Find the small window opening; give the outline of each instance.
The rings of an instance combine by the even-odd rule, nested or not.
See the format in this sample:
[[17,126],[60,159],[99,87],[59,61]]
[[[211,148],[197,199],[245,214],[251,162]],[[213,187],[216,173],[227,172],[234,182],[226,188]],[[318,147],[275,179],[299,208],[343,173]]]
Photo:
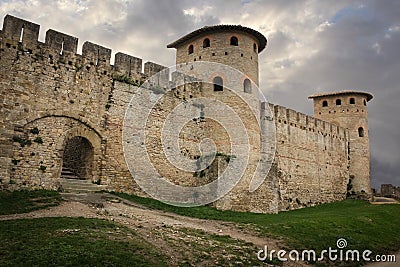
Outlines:
[[21,29],[21,32],[19,42],[22,42],[24,33],[24,24]]
[[255,42],[253,45],[253,51],[256,52],[257,52],[257,46]]
[[192,54],[194,52],[194,48],[193,45],[190,45],[188,49],[188,54]]
[[247,93],[251,93],[252,91],[251,83],[249,79],[245,79],[244,82],[244,92]]
[[238,38],[234,36],[232,36],[230,40],[230,45],[234,46],[238,46]]
[[350,98],[350,104],[355,104],[355,99],[354,98]]
[[130,77],[132,73],[131,74],[132,64],[132,59],[129,59],[129,69],[128,76]]
[[361,127],[358,128],[358,133],[359,137],[364,137],[364,129]]
[[363,101],[365,107],[367,104],[365,98]]
[[337,99],[336,101],[336,105],[341,105],[341,99]]
[[322,105],[323,107],[327,107],[328,106],[328,102],[326,100],[324,101],[323,101]]
[[220,77],[218,76],[214,78],[213,81],[214,87],[214,91],[223,91],[223,79]]
[[211,47],[210,46],[210,41],[207,37],[205,40],[204,38],[203,44],[203,48]]

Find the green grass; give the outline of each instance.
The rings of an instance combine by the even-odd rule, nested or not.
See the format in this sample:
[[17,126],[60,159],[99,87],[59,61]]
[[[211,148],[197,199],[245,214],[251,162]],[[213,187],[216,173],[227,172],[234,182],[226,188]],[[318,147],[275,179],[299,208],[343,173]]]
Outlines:
[[338,238],[346,238],[348,245],[345,249],[371,250],[375,255],[394,252],[400,250],[400,205],[372,205],[368,202],[359,200],[348,200],[275,214],[261,214],[227,211],[221,211],[206,206],[189,208],[172,206],[152,199],[119,193],[113,193],[119,196],[152,208],[175,213],[181,215],[199,218],[226,221],[250,225],[262,235],[283,239],[289,249],[312,249],[319,251],[331,247],[336,249],[336,242]]
[[0,221],[0,266],[166,266],[165,259],[156,249],[140,237],[132,230],[105,220],[78,218],[47,218]]
[[19,213],[24,213],[29,212],[35,210],[47,208],[53,206],[58,206],[61,202],[61,197],[59,193],[55,191],[41,190],[35,190],[31,191],[23,190],[21,191],[15,191],[11,192],[7,191],[0,191],[0,215],[12,214]]

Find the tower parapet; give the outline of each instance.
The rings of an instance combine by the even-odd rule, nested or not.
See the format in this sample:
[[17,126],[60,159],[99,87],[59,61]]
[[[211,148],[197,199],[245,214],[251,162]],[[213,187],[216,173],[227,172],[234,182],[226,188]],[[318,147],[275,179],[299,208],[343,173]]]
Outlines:
[[368,113],[367,104],[373,97],[370,93],[353,91],[338,92],[322,94],[315,94],[308,97],[314,101],[314,117],[323,120],[330,122],[345,128],[349,129],[349,167],[350,183],[352,187],[349,191],[372,193],[370,182],[370,151],[368,127]]

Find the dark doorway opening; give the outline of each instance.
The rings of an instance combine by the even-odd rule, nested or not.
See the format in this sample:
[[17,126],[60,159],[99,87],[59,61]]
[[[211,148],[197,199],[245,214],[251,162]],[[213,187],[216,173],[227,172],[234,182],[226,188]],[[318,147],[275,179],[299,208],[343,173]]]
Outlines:
[[89,140],[85,138],[80,136],[69,138],[66,142],[63,155],[63,163],[62,170],[64,178],[77,179],[92,179],[92,173],[94,153],[93,147]]

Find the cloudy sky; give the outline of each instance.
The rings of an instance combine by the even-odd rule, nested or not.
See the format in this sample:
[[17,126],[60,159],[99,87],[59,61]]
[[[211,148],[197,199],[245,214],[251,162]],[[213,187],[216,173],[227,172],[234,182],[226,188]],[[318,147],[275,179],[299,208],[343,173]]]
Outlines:
[[288,107],[312,115],[312,102],[306,98],[312,93],[342,90],[358,90],[370,92],[375,96],[369,104],[369,114],[372,167],[372,186],[378,188],[381,183],[391,183],[400,186],[400,129],[400,80],[400,1],[394,0],[357,1],[325,0],[304,1],[298,0],[275,1],[197,0],[136,0],[132,1],[116,0],[95,1],[41,0],[16,1],[0,0],[0,17],[10,14],[41,24],[40,41],[44,41],[45,31],[50,28],[79,37],[79,54],[84,41],[89,40],[112,49],[114,54],[119,51],[167,66],[174,65],[175,49],[167,49],[166,45],[181,36],[205,25],[224,24],[239,24],[253,28],[264,34],[268,40],[267,49],[260,54],[260,86],[270,102]]

